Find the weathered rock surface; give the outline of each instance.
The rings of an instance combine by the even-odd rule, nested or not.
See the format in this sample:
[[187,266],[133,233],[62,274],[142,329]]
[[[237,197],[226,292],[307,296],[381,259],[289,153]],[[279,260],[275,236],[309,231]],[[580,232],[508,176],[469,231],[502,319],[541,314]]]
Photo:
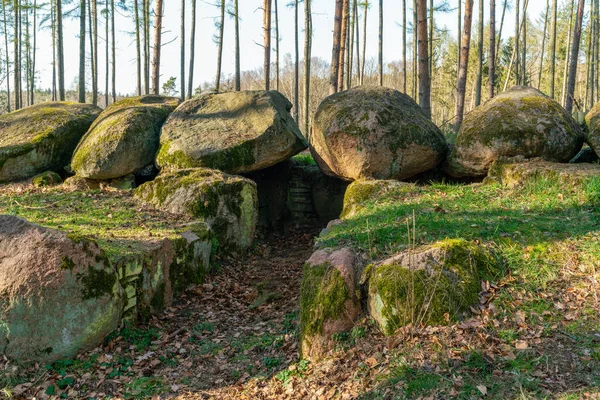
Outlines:
[[382,332],[387,335],[392,335],[397,329],[410,324],[417,326],[421,324],[442,324],[460,319],[470,306],[478,303],[478,293],[480,289],[480,279],[489,278],[498,272],[498,262],[494,255],[484,248],[463,240],[446,240],[429,247],[400,253],[388,259],[368,267],[365,271],[362,280],[368,284],[368,301],[369,313],[377,322]]
[[100,115],[78,145],[72,160],[71,167],[80,177],[102,180],[118,178],[131,174],[147,166],[153,162],[159,147],[160,130],[162,125],[169,115],[179,104],[179,100],[175,98],[151,95],[124,99],[107,107]]
[[596,154],[600,157],[600,101],[591,109],[585,117],[585,122],[588,128],[586,135],[586,141]]
[[160,150],[157,157],[157,163],[161,168],[172,169],[203,167],[216,169],[229,173],[245,173],[263,169],[288,159],[306,148],[307,144],[289,112],[293,105],[277,91],[245,91],[216,94],[205,94],[187,101],[180,105],[168,119],[162,129],[160,140]]
[[350,184],[347,189],[344,197],[343,208],[341,215],[342,219],[350,219],[363,209],[366,201],[371,200],[375,200],[379,197],[385,194],[393,193],[397,195],[399,202],[403,196],[408,194],[415,190],[416,186],[410,183],[399,182],[394,180],[358,180]]
[[542,159],[537,159],[527,160],[518,158],[502,158],[493,163],[489,171],[489,175],[486,181],[496,181],[510,187],[519,186],[536,179],[545,179],[555,181],[559,181],[567,185],[577,185],[581,183],[591,176],[600,176],[600,165],[587,163],[567,164],[549,162]]
[[334,335],[351,329],[361,312],[361,306],[357,293],[359,279],[361,272],[361,264],[355,252],[347,247],[338,250],[326,249],[316,251],[305,264],[301,286],[300,303],[300,327],[301,357],[311,360],[317,360],[334,346]]
[[59,171],[69,164],[74,150],[82,137],[102,110],[97,107],[90,105],[62,102],[52,102],[39,104],[0,116],[0,182],[4,182],[28,178],[48,170]]
[[246,250],[252,243],[256,228],[258,213],[258,205],[256,184],[251,180],[237,176],[228,175],[216,170],[200,168],[192,168],[161,174],[154,181],[148,182],[137,188],[134,196],[160,209],[176,214],[187,215],[205,221],[215,233],[221,247],[226,250]]
[[478,107],[466,115],[457,137],[456,145],[445,166],[445,171],[452,176],[459,178],[466,177],[482,177],[486,175],[491,164],[500,157],[509,157],[522,156],[526,158],[541,157],[549,161],[566,163],[578,153],[582,146],[584,138],[584,132],[569,114],[555,101],[533,88],[529,87],[516,86]]
[[74,239],[62,232],[38,226],[13,216],[0,215],[0,339],[4,355],[18,360],[45,361],[74,356],[78,351],[92,348],[102,341],[106,335],[116,328],[120,318],[123,304],[123,298],[116,271],[110,266],[104,254],[95,243],[81,238]]
[[435,167],[445,160],[448,147],[445,139],[441,132],[426,116],[421,109],[410,97],[395,90],[386,88],[364,86],[335,94],[326,98],[319,107],[314,119],[311,141],[311,150],[315,159],[325,174],[341,177],[346,180],[369,179],[407,179]]

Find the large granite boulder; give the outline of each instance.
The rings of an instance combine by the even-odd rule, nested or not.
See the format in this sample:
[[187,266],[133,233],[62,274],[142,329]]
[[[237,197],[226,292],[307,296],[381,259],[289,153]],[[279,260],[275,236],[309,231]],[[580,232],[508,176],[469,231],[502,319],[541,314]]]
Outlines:
[[500,157],[509,157],[522,156],[526,158],[540,157],[553,162],[568,162],[583,148],[584,132],[576,122],[557,102],[531,87],[516,86],[481,105],[466,115],[457,137],[456,145],[445,166],[446,173],[458,178],[467,177],[482,177],[486,175],[491,164]]
[[600,158],[600,101],[589,111],[585,118],[585,121],[588,128],[586,135],[586,141],[596,154]]
[[119,283],[117,273],[110,265],[104,254],[94,242],[69,236],[65,233],[39,226],[14,216],[0,215],[0,341],[3,354],[16,360],[45,362],[60,358],[72,357],[80,350],[85,350],[95,347],[118,325],[123,305],[122,289]]
[[69,164],[74,150],[82,137],[100,113],[101,109],[91,105],[62,102],[52,102],[39,104],[0,116],[0,182],[4,182],[29,178],[48,170],[59,171]]
[[145,183],[135,190],[135,196],[157,208],[176,214],[185,215],[205,221],[212,230],[219,242],[220,248],[226,251],[233,251],[246,250],[252,243],[255,233],[258,216],[258,204],[256,184],[251,180],[238,176],[228,175],[216,170],[200,168],[192,168],[161,174],[153,181]]
[[305,149],[307,144],[294,120],[289,113],[292,105],[283,95],[275,91],[245,91],[216,94],[205,94],[187,101],[180,105],[168,119],[162,129],[160,140],[160,150],[157,157],[157,164],[162,168],[171,169],[203,167],[216,169],[229,173],[245,173],[259,170],[272,166],[289,158]]
[[444,137],[441,132],[410,97],[395,90],[381,87],[362,86],[329,96],[320,104],[314,119],[312,134],[310,138],[311,148],[315,159],[325,174],[340,177],[345,180],[368,179],[407,179],[434,168],[445,160],[448,147]]
[[150,95],[123,99],[107,107],[100,115],[78,145],[71,163],[71,168],[80,176],[84,178],[103,180],[118,178],[131,174],[153,163],[159,147],[160,128],[169,115],[179,105],[179,100],[175,98]]
[[398,329],[407,325],[418,326],[422,324],[436,325],[459,320],[469,311],[469,307],[478,303],[478,294],[481,289],[480,280],[496,277],[500,269],[497,258],[486,248],[463,240],[451,239],[426,247],[403,252],[388,259],[367,267],[362,278],[368,285],[368,303],[369,313],[377,323],[384,334],[391,335]]

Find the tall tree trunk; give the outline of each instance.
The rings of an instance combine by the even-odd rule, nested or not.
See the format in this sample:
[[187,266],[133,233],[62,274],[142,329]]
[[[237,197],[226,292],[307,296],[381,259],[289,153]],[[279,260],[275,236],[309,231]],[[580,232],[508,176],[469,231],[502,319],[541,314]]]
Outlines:
[[138,0],[134,0],[134,17],[135,21],[136,49],[136,61],[137,83],[137,92],[138,96],[142,96],[142,71],[141,62],[142,64],[141,55],[141,47],[140,28],[139,7]]
[[215,87],[216,93],[220,91],[221,72],[222,66],[222,59],[224,36],[225,10],[225,0],[221,0],[220,14],[219,32],[218,45],[218,50],[217,69],[215,83]]
[[383,86],[383,28],[383,0],[379,0],[379,38],[378,43],[379,47],[378,48],[378,80],[379,86]]
[[567,91],[568,71],[570,63],[570,54],[569,49],[571,49],[572,36],[574,17],[574,0],[570,0],[571,4],[570,11],[570,15],[568,32],[567,45],[567,51],[565,59],[564,69],[563,74],[562,99],[562,105],[566,106]]
[[293,103],[294,111],[294,118],[297,123],[299,123],[299,56],[299,0],[295,0],[294,5],[294,21],[295,27],[294,31],[295,37],[295,43],[294,48],[295,54],[294,77],[294,105]]
[[571,51],[571,55],[568,80],[567,95],[565,108],[568,113],[572,113],[573,109],[577,69],[579,57],[579,50],[582,27],[585,4],[585,0],[579,0],[575,27],[573,33],[573,41]]
[[428,29],[427,26],[427,0],[418,0],[417,5],[418,23],[417,27],[418,43],[419,67],[419,104],[427,116],[431,118],[430,86],[429,65]]
[[349,0],[343,0],[342,20],[340,38],[340,49],[338,61],[338,75],[337,90],[340,91],[344,90],[345,66],[346,53],[347,49],[348,35],[349,9]]
[[[235,37],[235,91],[241,91],[241,76],[240,45],[239,17],[239,9],[238,0],[234,0]],[[296,19],[296,44],[297,42],[297,17]]]
[[429,5],[429,36],[428,40],[429,50],[429,72],[430,80],[433,76],[433,72],[434,50],[434,30],[435,26],[434,21],[434,1],[430,0]]
[[273,0],[275,5],[274,9],[275,13],[275,43],[276,61],[275,65],[276,69],[276,90],[279,91],[280,81],[280,59],[279,26],[278,0]]
[[271,60],[271,13],[272,0],[264,0],[263,5],[263,10],[264,12],[263,17],[264,51],[264,60],[263,64],[265,85],[265,90],[270,90],[270,82],[271,78],[270,74]]
[[[113,103],[117,101],[116,92],[116,47],[115,30],[116,32],[115,25],[115,6],[114,1],[116,0],[111,0],[111,44],[112,64],[111,62],[112,68],[112,97]],[[161,2],[163,0],[157,0]]]
[[368,1],[365,0],[363,4],[363,36],[362,59],[362,63],[360,67],[360,85],[364,84],[365,67],[366,61],[366,45],[367,39],[366,41],[367,35],[367,16],[369,4]]
[[540,91],[543,72],[543,64],[545,52],[545,45],[546,41],[547,31],[549,12],[549,0],[547,0],[545,15],[544,22],[544,27],[542,39],[542,45],[540,59],[540,63],[538,77],[538,83],[537,87]]
[[[191,26],[190,50],[189,74],[188,81],[187,98],[189,99],[192,97],[193,85],[195,55],[196,26],[196,8],[197,0],[192,0],[192,4],[191,19],[192,17]],[[237,14],[237,0],[236,1],[236,16]],[[238,57],[238,65],[239,63],[239,55]]]
[[143,58],[144,56],[144,92],[146,95],[150,94],[150,51],[149,47],[150,39],[150,31],[149,24],[150,26],[149,11],[149,0],[142,0],[143,27],[144,45]]
[[462,124],[464,112],[465,94],[468,69],[471,34],[473,6],[473,0],[466,0],[465,2],[464,23],[461,44],[461,58],[459,74],[457,85],[457,97],[456,110],[455,129],[458,130]]
[[556,49],[557,27],[557,0],[552,0],[552,27],[550,37],[550,55],[549,59],[550,67],[550,82],[549,95],[551,98],[555,98],[555,87],[556,65]]
[[482,81],[483,77],[483,61],[484,21],[484,0],[479,0],[479,9],[478,42],[478,56],[477,73],[475,89],[475,106],[479,106],[481,103]]
[[526,4],[524,4],[522,25],[523,36],[521,50],[522,48],[522,54],[521,61],[522,65],[521,67],[522,85],[526,86],[528,85],[527,72],[527,63],[526,65],[527,57],[527,28],[528,24],[527,17],[527,11]]
[[412,96],[415,101],[417,100],[417,91],[418,85],[417,87],[418,65],[418,50],[417,46],[418,42],[417,35],[418,24],[417,11],[417,0],[413,0],[413,85]]
[[304,134],[308,139],[310,136],[310,117],[309,113],[310,97],[311,57],[312,26],[311,0],[304,0],[305,14],[305,28],[304,51],[304,102],[303,106],[304,116],[303,114],[304,122]]
[[352,5],[349,15],[349,19],[350,21],[349,26],[349,30],[347,48],[347,67],[346,84],[346,88],[349,89],[352,87],[353,63],[354,57],[354,44],[356,24],[355,23],[355,13],[356,9]]
[[25,3],[25,66],[26,64],[25,71],[26,93],[26,104],[27,106],[31,105],[29,101],[31,93],[30,85],[31,81],[31,51],[30,30],[30,26],[29,17],[31,5],[30,0],[26,0]]
[[519,0],[516,0],[515,7],[515,54],[516,60],[514,64],[515,70],[515,83],[517,86],[521,82],[520,75],[520,16],[519,18],[520,10],[520,4]]
[[330,87],[329,94],[335,94],[338,90],[339,59],[340,53],[340,47],[342,23],[342,19],[344,0],[336,0],[335,5],[333,40],[330,79]]
[[38,31],[37,22],[37,0],[34,0],[33,9],[33,41],[32,54],[31,77],[31,96],[30,103],[32,106],[35,102],[35,90],[36,68],[37,41],[37,29]]
[[89,35],[91,56],[92,90],[92,104],[97,106],[98,100],[98,75],[97,52],[97,20],[96,13],[97,9],[96,0],[88,0],[87,4],[88,12]]
[[65,80],[64,57],[63,23],[62,4],[62,0],[56,0],[56,12],[57,46],[57,58],[58,80],[58,99],[61,101],[65,101]]
[[185,99],[185,93],[186,89],[185,80],[185,15],[185,6],[186,0],[181,0],[181,9],[180,34],[181,38],[180,43],[180,75],[181,79],[180,86],[181,90],[180,97],[183,102]]
[[158,95],[160,91],[160,67],[162,39],[162,29],[163,7],[163,0],[157,0],[155,12],[156,12],[155,23],[154,46],[154,52],[152,64],[152,68],[153,94]]
[[595,95],[593,105],[595,105],[600,97],[600,73],[599,69],[600,47],[600,5],[600,1],[596,0],[594,4],[594,36],[593,63],[594,89]]
[[500,48],[502,40],[502,34],[505,17],[506,12],[507,8],[507,4],[508,0],[504,0],[502,16],[501,15],[500,27],[498,31],[498,33],[496,43],[496,48],[495,52],[496,56],[495,63],[496,65],[498,62],[498,56],[500,53]]
[[105,76],[105,106],[107,107],[110,103],[109,85],[110,77],[110,56],[109,58],[110,50],[109,40],[110,26],[110,15],[109,0],[105,0],[105,10],[106,14],[105,27],[105,40],[106,44],[105,51],[105,69],[106,67]]
[[51,9],[50,16],[51,20],[52,40],[52,97],[52,101],[56,101],[58,97],[57,90],[57,54],[56,23],[55,0],[51,0]]
[[461,44],[462,34],[462,0],[458,0],[458,25],[457,36],[458,34],[457,43],[457,47],[458,51],[457,58],[457,79],[458,81],[458,76],[460,72],[461,54],[462,52]]
[[407,44],[407,26],[406,28],[407,21],[406,14],[407,10],[406,5],[406,0],[402,0],[403,13],[402,34],[403,49],[402,50],[403,80],[403,93],[407,94],[407,48],[406,50]]
[[489,56],[488,65],[489,87],[489,95],[490,99],[494,97],[495,93],[496,55],[496,28],[495,11],[496,5],[495,0],[490,0],[490,17]]
[[79,49],[80,53],[79,62],[79,97],[78,99],[79,103],[85,103],[86,99],[86,85],[85,68],[86,60],[85,53],[86,45],[85,47],[86,35],[86,0],[80,0],[80,40]]
[[6,3],[2,0],[3,20],[4,29],[5,51],[6,55],[5,59],[6,63],[6,74],[7,96],[7,112],[11,112],[11,100],[10,77],[10,69],[9,46],[8,33],[7,26],[6,7]]

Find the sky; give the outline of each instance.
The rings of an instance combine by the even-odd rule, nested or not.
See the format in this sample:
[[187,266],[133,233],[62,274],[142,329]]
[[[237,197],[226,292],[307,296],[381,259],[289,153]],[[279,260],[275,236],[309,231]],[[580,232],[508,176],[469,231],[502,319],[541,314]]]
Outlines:
[[[215,21],[219,14],[218,8],[213,5],[214,0],[198,0],[197,11],[196,53],[194,87],[205,81],[214,81],[216,72],[217,52],[214,36],[217,32]],[[262,18],[262,0],[239,0],[240,16],[241,70],[251,70],[263,64],[263,49],[258,43],[263,43]],[[136,93],[136,49],[132,32],[134,26],[129,13],[120,11],[116,17],[116,42],[117,92],[125,95]],[[180,30],[181,0],[165,0],[163,43],[167,43],[163,48],[161,67],[161,85],[171,76],[180,77]],[[313,20],[313,55],[327,60],[331,58],[334,0],[312,0]],[[401,59],[402,51],[402,9],[400,0],[383,0],[384,14],[384,62]],[[69,20],[65,22],[65,71],[67,88],[74,88],[78,73],[79,41],[79,21]],[[286,6],[292,0],[272,0],[279,3],[281,59],[285,54],[294,52],[294,8]],[[49,88],[51,81],[51,40],[48,28],[42,28],[38,38],[38,87]],[[223,72],[226,77],[234,73],[234,21],[226,15],[223,60]],[[378,29],[378,1],[370,1],[373,3],[367,13],[367,57],[375,57],[377,53]],[[457,0],[447,0],[454,11],[447,13],[436,13],[434,17],[437,27],[446,27],[455,37],[457,33]],[[546,5],[544,0],[530,0],[528,12],[532,20],[544,13]],[[509,37],[514,29],[514,13],[512,9],[507,11],[502,37]],[[186,0],[186,72],[189,58],[190,11],[190,1]],[[99,49],[100,59],[99,79],[103,88],[105,64],[103,57],[105,50],[105,41],[101,36]],[[302,58],[303,46],[303,5],[301,2],[299,11],[300,29],[300,50]],[[496,16],[500,19],[503,1],[496,0],[497,6]],[[489,1],[484,1],[485,20],[489,19]],[[477,19],[479,2],[475,1],[473,29]],[[99,32],[104,32],[104,19],[99,20]],[[406,20],[411,21],[412,13],[410,9]],[[412,5],[412,0],[407,0],[407,6]],[[510,5],[515,0],[508,0]],[[435,0],[435,5],[441,1]]]

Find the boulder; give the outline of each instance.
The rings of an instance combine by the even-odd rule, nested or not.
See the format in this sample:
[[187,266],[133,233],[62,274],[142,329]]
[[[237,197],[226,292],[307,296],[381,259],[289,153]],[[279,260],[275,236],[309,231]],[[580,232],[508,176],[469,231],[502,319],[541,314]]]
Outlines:
[[55,186],[60,184],[63,182],[61,177],[55,172],[51,171],[47,171],[33,177],[32,182],[33,186],[40,188],[43,187]]
[[203,167],[216,169],[229,173],[245,173],[263,169],[281,162],[306,149],[307,144],[289,112],[293,106],[283,95],[275,91],[245,91],[215,94],[207,94],[196,97],[181,104],[169,118],[163,127],[160,140],[160,150],[157,157],[157,164],[162,168],[170,169]]
[[415,194],[416,184],[400,182],[393,180],[358,180],[349,185],[345,193],[343,203],[343,210],[341,214],[342,219],[351,219],[363,209],[367,201],[375,201],[379,198],[384,195],[394,194],[398,201],[403,197],[414,192]]
[[29,178],[48,170],[59,171],[69,164],[74,150],[82,137],[102,110],[97,107],[91,105],[61,102],[52,102],[39,104],[0,116],[0,183],[10,181]]
[[485,248],[463,240],[455,239],[440,242],[428,247],[402,252],[388,259],[365,268],[362,281],[368,283],[368,306],[370,314],[378,324],[383,334],[392,335],[398,329],[407,325],[417,326],[421,324],[439,325],[458,320],[469,311],[469,307],[478,303],[478,294],[481,288],[480,280],[497,276],[499,265],[495,255]]
[[42,227],[13,216],[0,215],[0,341],[4,355],[22,362],[27,361],[46,362],[61,358],[71,358],[80,350],[87,350],[96,346],[112,331],[117,328],[123,305],[122,291],[116,271],[111,267],[104,254],[94,242],[70,236],[62,232]]
[[368,179],[407,179],[434,168],[444,161],[448,149],[446,141],[441,132],[410,97],[395,90],[381,87],[362,86],[329,96],[319,106],[314,119],[312,134],[310,138],[312,154],[324,173],[347,180]]
[[301,357],[310,360],[318,360],[336,345],[334,335],[351,330],[361,311],[361,304],[357,295],[361,264],[355,252],[347,247],[338,250],[326,249],[316,251],[305,264],[301,283],[300,306],[300,331]]
[[585,122],[588,128],[586,135],[586,141],[596,154],[600,157],[600,101],[591,109],[585,117]]
[[85,178],[103,180],[118,178],[131,174],[153,163],[159,146],[160,128],[169,115],[179,104],[179,99],[168,97],[150,95],[123,99],[107,107],[100,115],[80,142],[75,151],[70,167],[80,176]]
[[569,162],[582,148],[584,137],[583,130],[567,112],[555,101],[534,88],[528,87],[516,86],[481,105],[466,115],[457,137],[456,144],[444,168],[447,173],[455,178],[470,177],[484,177],[492,163],[500,157],[510,157],[521,156],[527,158],[540,157],[553,162]]
[[143,201],[163,210],[176,214],[185,215],[205,221],[213,231],[219,242],[220,248],[226,251],[242,251],[247,249],[252,243],[254,237],[258,215],[258,205],[256,184],[252,181],[243,177],[228,175],[216,170],[196,168],[163,173],[154,180],[141,185],[135,192],[135,196]]

